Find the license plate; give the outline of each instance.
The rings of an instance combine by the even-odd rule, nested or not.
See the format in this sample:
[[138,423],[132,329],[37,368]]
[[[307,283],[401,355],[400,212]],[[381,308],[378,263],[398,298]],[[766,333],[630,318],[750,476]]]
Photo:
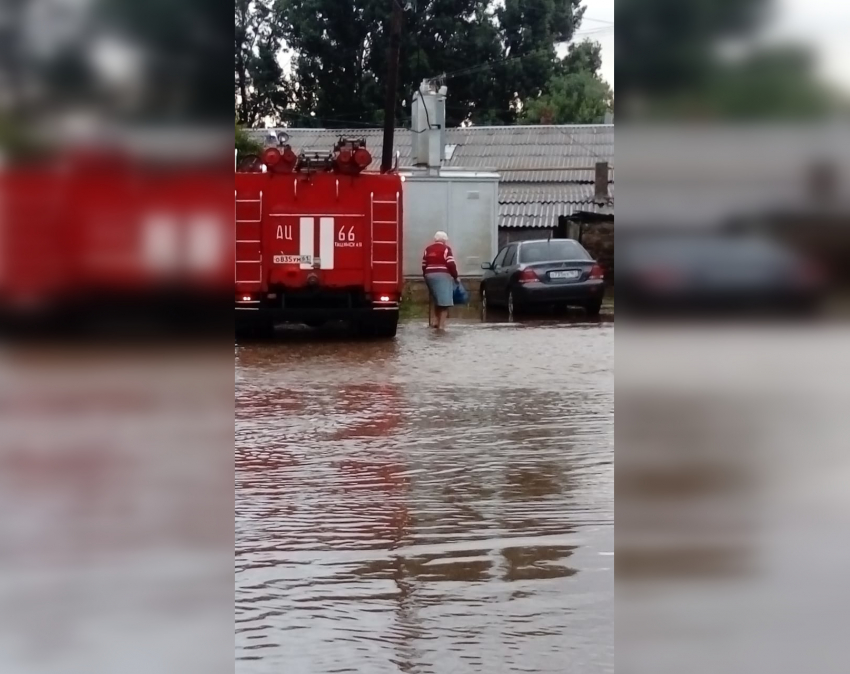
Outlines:
[[312,265],[313,261],[312,256],[302,255],[275,255],[273,258],[273,264],[290,265]]
[[560,280],[570,280],[578,278],[580,273],[578,270],[571,270],[569,271],[556,271],[550,272],[550,278]]

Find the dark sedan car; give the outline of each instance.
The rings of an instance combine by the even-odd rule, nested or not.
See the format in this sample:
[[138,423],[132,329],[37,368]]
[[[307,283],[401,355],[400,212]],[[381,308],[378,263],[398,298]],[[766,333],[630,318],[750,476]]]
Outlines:
[[710,315],[812,311],[819,307],[827,288],[824,273],[803,256],[764,236],[709,233],[658,235],[623,240],[618,250],[618,271],[620,310],[625,314]]
[[590,316],[599,316],[605,290],[604,271],[580,243],[570,239],[554,239],[511,243],[502,249],[491,263],[481,265],[486,272],[480,288],[482,306],[485,311],[492,307],[503,307],[511,314],[522,310],[550,306],[582,306]]

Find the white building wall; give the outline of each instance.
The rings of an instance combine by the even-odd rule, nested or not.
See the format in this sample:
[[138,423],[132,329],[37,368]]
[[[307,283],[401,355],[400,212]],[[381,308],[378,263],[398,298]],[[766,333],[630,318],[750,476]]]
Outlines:
[[432,242],[435,232],[443,230],[448,234],[457,262],[460,274],[464,276],[477,276],[481,274],[481,263],[492,260],[498,249],[498,174],[455,170],[436,171],[432,176],[425,172],[406,172],[404,192],[404,239],[403,272],[406,277],[420,276],[423,250]]

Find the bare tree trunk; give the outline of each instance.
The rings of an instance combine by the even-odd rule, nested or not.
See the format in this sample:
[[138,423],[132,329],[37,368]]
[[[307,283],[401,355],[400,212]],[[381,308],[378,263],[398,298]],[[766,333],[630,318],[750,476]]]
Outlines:
[[240,27],[242,31],[242,43],[238,45],[238,71],[237,75],[239,84],[240,101],[239,108],[239,120],[240,125],[250,125],[251,121],[249,113],[249,107],[247,85],[247,66],[244,54],[245,42],[248,34],[247,30],[248,20],[248,2],[244,1],[239,4],[239,9]]
[[247,80],[246,69],[244,63],[244,58],[240,57],[240,68],[238,73],[240,93],[239,118],[239,123],[242,125],[250,125],[252,120],[249,119],[249,106],[247,88]]

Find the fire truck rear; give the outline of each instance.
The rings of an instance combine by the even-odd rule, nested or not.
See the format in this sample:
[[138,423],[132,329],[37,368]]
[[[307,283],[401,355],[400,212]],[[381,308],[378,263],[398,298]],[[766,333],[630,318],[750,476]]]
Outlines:
[[397,172],[377,173],[366,171],[373,160],[363,140],[341,139],[328,155],[297,153],[282,143],[269,144],[259,157],[246,157],[237,167],[235,178],[235,299],[237,333],[270,333],[278,323],[299,323],[317,327],[329,321],[344,320],[364,335],[389,338],[396,336],[402,285],[402,179]]

